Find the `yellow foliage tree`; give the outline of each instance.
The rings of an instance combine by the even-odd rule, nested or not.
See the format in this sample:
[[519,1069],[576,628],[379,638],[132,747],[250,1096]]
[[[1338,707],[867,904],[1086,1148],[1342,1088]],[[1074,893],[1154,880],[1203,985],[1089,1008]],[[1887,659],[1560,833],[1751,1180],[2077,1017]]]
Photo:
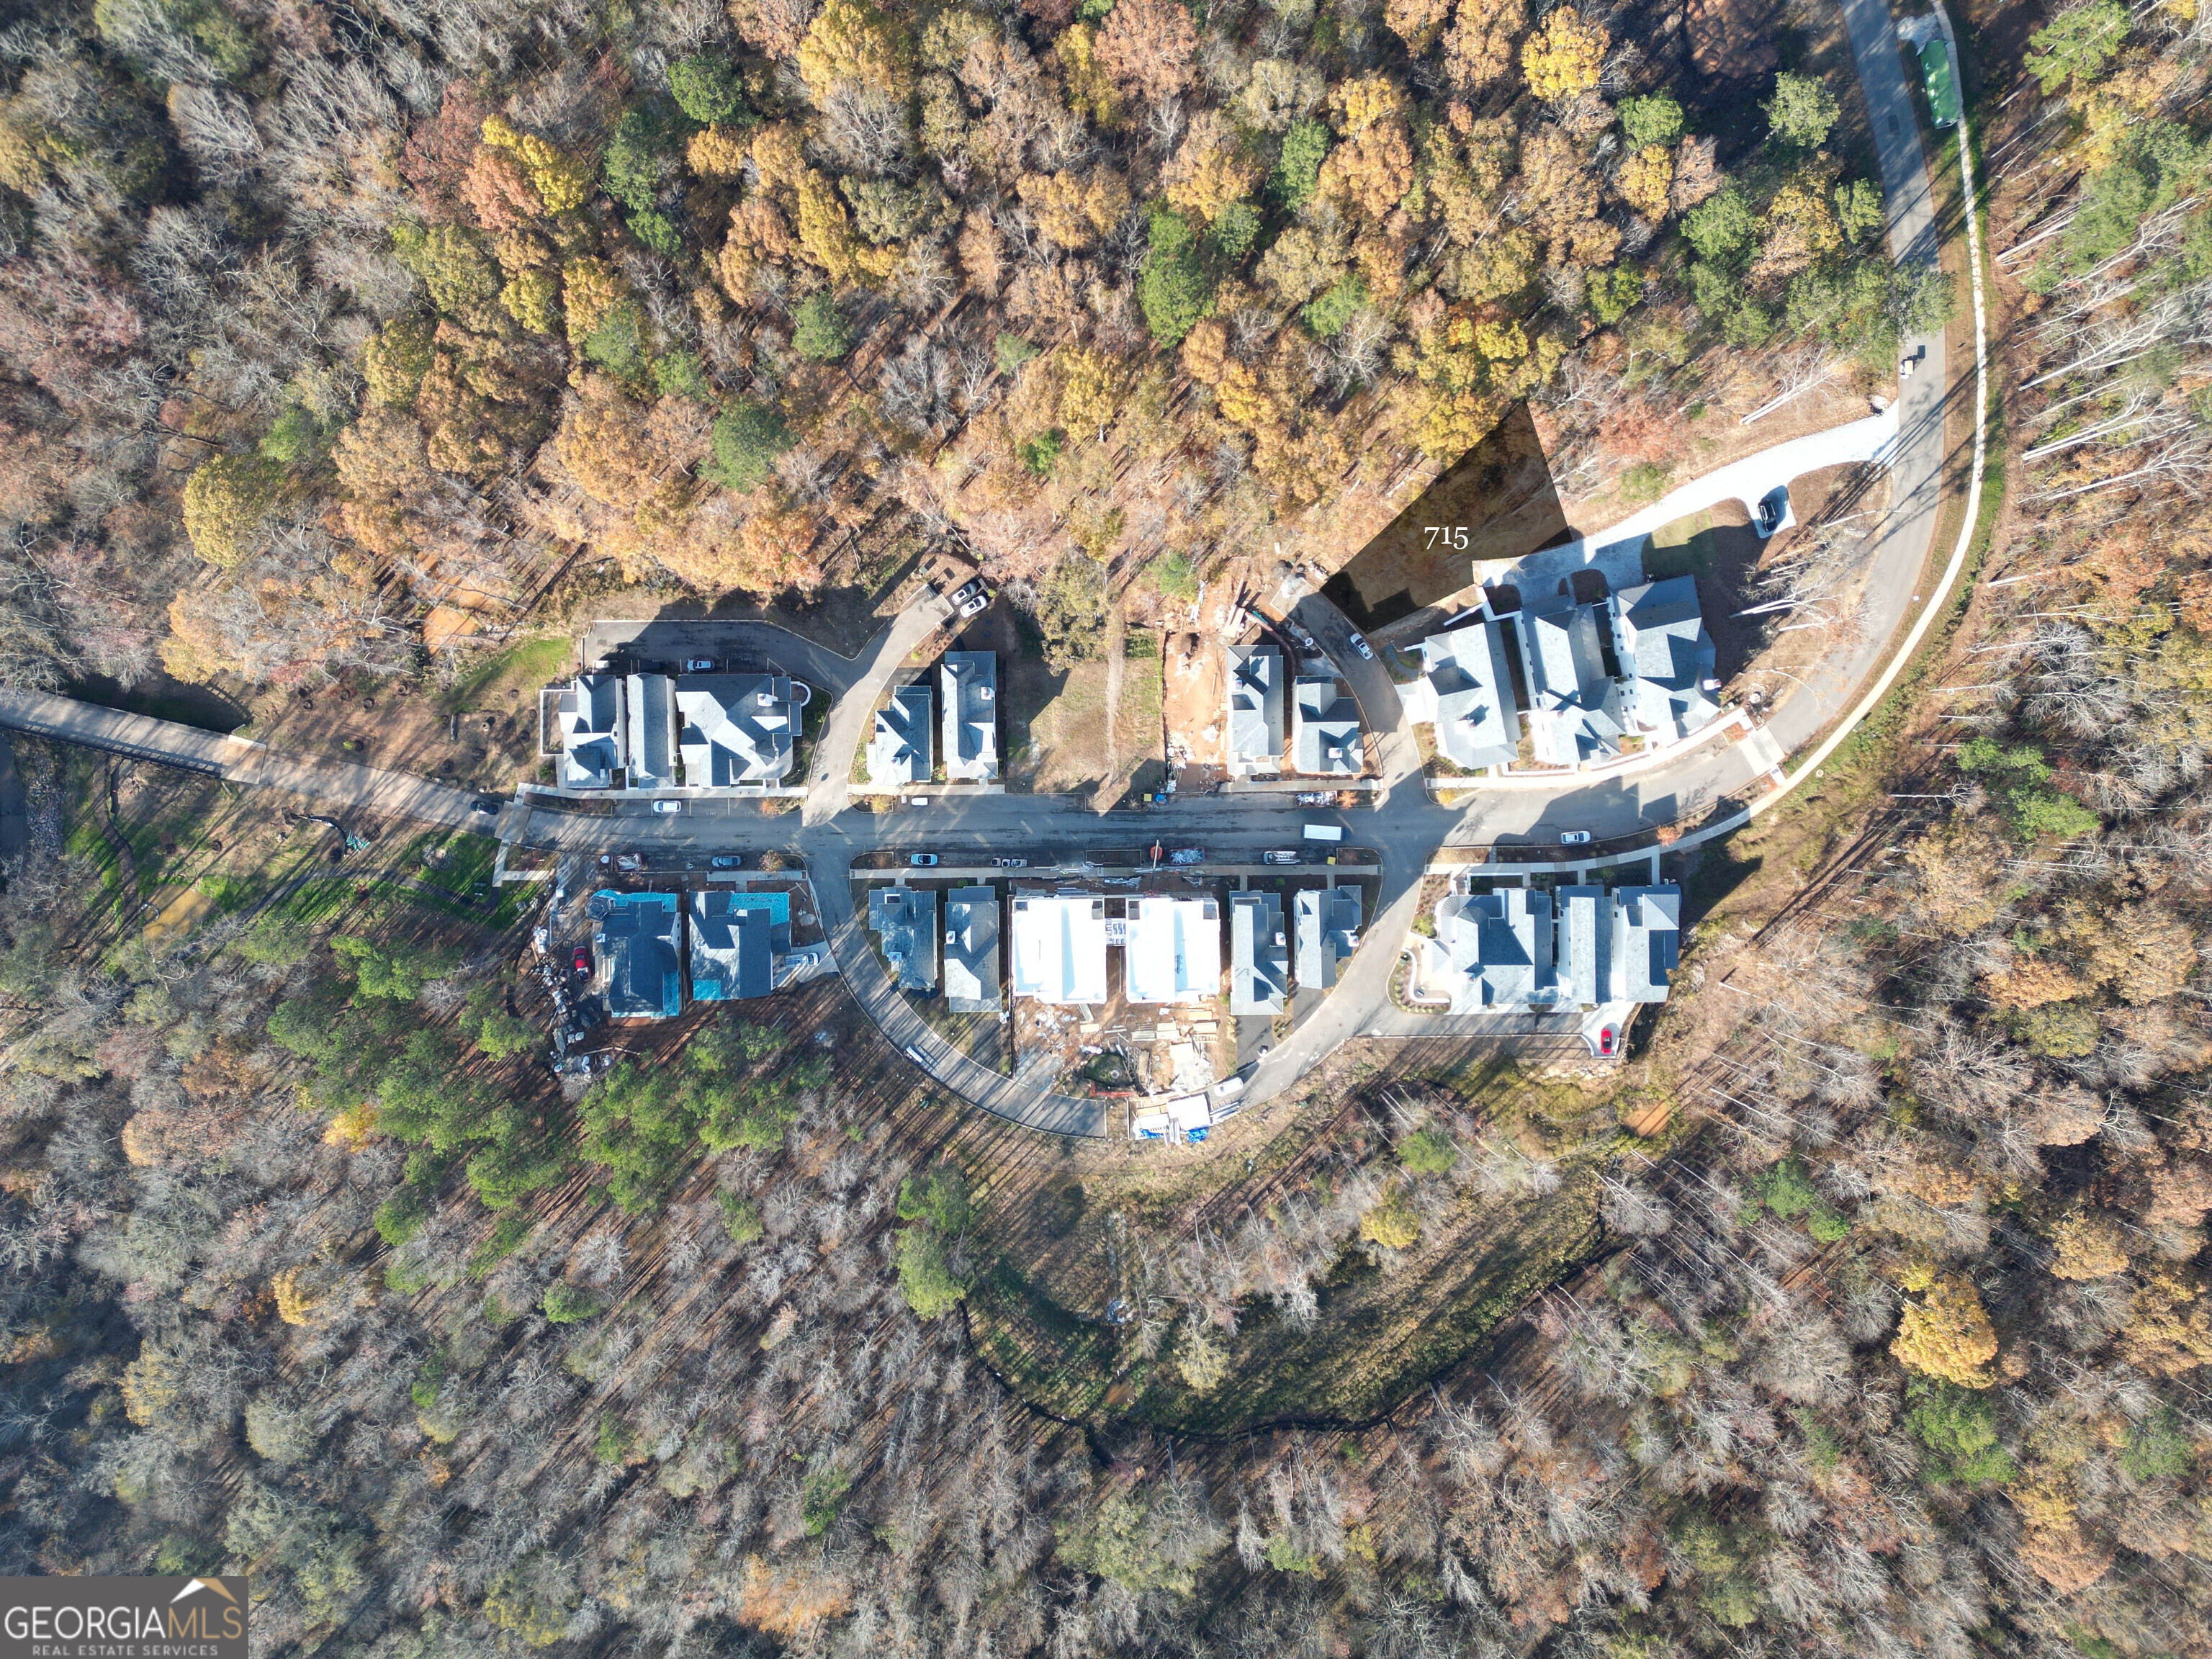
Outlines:
[[518,324],[532,333],[552,334],[560,319],[559,299],[560,282],[551,270],[540,268],[523,270],[506,284],[500,295],[501,306]]
[[1444,40],[1445,72],[1455,86],[1469,93],[1477,92],[1508,77],[1514,65],[1514,46],[1526,23],[1526,0],[1461,0]]
[[1638,150],[1622,163],[1616,185],[1622,199],[1644,217],[1656,222],[1667,214],[1674,173],[1673,155],[1666,147],[1654,144]]
[[1194,117],[1178,149],[1163,173],[1162,182],[1170,204],[1203,223],[1211,223],[1226,205],[1249,196],[1259,181],[1260,169],[1240,152],[1237,136],[1218,112],[1206,111]]
[[1330,94],[1329,102],[1339,131],[1347,137],[1380,122],[1390,119],[1404,120],[1410,106],[1405,90],[1386,75],[1376,74],[1351,79],[1339,84]]
[[520,161],[547,213],[568,212],[579,208],[590,194],[592,175],[588,167],[541,137],[520,131],[501,115],[487,117],[482,134],[484,143],[512,154]]
[[1362,1237],[1385,1248],[1401,1250],[1410,1248],[1419,1240],[1419,1222],[1402,1188],[1394,1181],[1381,1200],[1363,1215],[1358,1227]]
[[1405,42],[1409,54],[1417,58],[1426,52],[1435,41],[1449,11],[1449,0],[1385,0],[1384,18],[1387,26]]
[[200,464],[185,487],[182,504],[184,524],[196,552],[207,562],[220,568],[233,568],[245,556],[246,539],[276,503],[278,478],[270,465],[252,456],[216,456]]
[[579,349],[599,328],[609,313],[628,296],[627,286],[612,264],[604,259],[587,258],[571,260],[562,271],[562,307],[570,345]]
[[305,1282],[305,1268],[295,1266],[280,1271],[272,1278],[271,1287],[279,1317],[286,1323],[296,1327],[306,1326],[322,1298],[313,1293]]
[[2130,1365],[2160,1375],[2173,1376],[2212,1363],[2212,1297],[2207,1297],[2207,1278],[2202,1267],[2152,1263],[2143,1268],[2128,1323],[2120,1334],[2121,1352]]
[[185,1380],[184,1365],[175,1356],[149,1340],[143,1342],[138,1355],[125,1366],[119,1387],[128,1419],[140,1427],[149,1427],[183,1395]]
[[1103,352],[1084,348],[1065,349],[1059,357],[1060,385],[1057,408],[1060,426],[1075,439],[1103,437],[1105,428],[1112,424],[1121,399],[1122,379],[1117,361]]
[[1120,118],[1121,104],[1113,76],[1100,57],[1097,25],[1080,21],[1064,30],[1052,49],[1060,61],[1068,106],[1098,127],[1111,128]]
[[2069,1280],[2085,1280],[2106,1277],[2127,1270],[2129,1259],[2121,1249],[2121,1231],[2117,1220],[2107,1215],[2076,1209],[2056,1224],[2052,1234],[2053,1257],[2049,1270],[2054,1277]]
[[2141,901],[2123,905],[2110,916],[2108,927],[2102,930],[2090,952],[2091,965],[2097,976],[2129,1003],[2138,1006],[2162,1000],[2182,988],[2195,969],[2195,944],[2188,924],[2155,901]]
[[1996,1381],[1989,1367],[1999,1347],[1994,1328],[1972,1283],[1956,1274],[1936,1274],[1921,1301],[1905,1304],[1899,1332],[1890,1346],[1893,1356],[1907,1368],[1972,1389],[1988,1389]]
[[1522,46],[1522,64],[1528,88],[1540,99],[1554,101],[1595,88],[1599,81],[1604,54],[1610,43],[1609,32],[1601,24],[1585,21],[1573,7],[1561,5],[1547,15],[1540,29]]
[[1120,175],[1110,168],[1100,167],[1090,173],[1024,173],[1016,182],[1017,193],[1031,211],[1042,234],[1065,250],[1079,251],[1090,247],[1120,220],[1130,204],[1130,191]]
[[818,106],[825,101],[832,88],[841,82],[852,82],[884,91],[902,104],[913,92],[914,58],[911,37],[904,25],[867,0],[830,0],[811,25],[797,54],[800,75]]
[[2069,969],[2045,955],[2017,957],[2009,968],[1985,977],[1980,983],[1984,994],[1997,1007],[2022,1012],[2079,997],[2087,988]]
[[2062,1595],[2075,1595],[2101,1579],[2112,1564],[2112,1553],[2089,1540],[2078,1524],[2076,1502],[2057,1472],[2044,1468],[2008,1488],[2007,1495],[2021,1516],[2025,1535],[2018,1553],[2021,1561]]
[[1346,203],[1373,220],[1382,220],[1395,208],[1413,183],[1413,161],[1408,131],[1403,118],[1392,114],[1359,127],[1329,153],[1320,171],[1317,190],[1324,196]]
[[1183,369],[1194,380],[1209,386],[1219,384],[1226,364],[1228,346],[1226,326],[1215,319],[1205,319],[1194,325],[1182,343],[1178,355]]
[[692,173],[706,178],[733,178],[741,176],[750,148],[744,137],[717,125],[694,133],[687,143],[686,161]]

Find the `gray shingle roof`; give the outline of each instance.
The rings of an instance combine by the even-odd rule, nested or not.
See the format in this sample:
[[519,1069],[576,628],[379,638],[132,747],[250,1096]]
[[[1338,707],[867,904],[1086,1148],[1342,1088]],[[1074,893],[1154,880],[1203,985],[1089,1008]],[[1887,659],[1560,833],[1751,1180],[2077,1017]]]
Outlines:
[[686,785],[694,787],[720,787],[778,781],[790,773],[801,718],[793,682],[781,676],[757,673],[687,676],[675,682],[675,702],[684,722],[680,745]]
[[680,926],[678,899],[674,894],[601,892],[592,895],[588,909],[596,921],[594,947],[606,986],[605,997],[610,1013],[616,1018],[670,1018],[680,1012],[682,1001],[678,948]]
[[1300,990],[1327,990],[1335,985],[1340,962],[1350,956],[1356,946],[1361,914],[1359,890],[1355,887],[1342,887],[1332,890],[1310,889],[1297,892],[1293,902],[1297,982]]
[[1232,763],[1256,763],[1279,760],[1284,744],[1284,659],[1279,650],[1270,644],[1231,648],[1227,655],[1228,755]]
[[562,744],[558,772],[560,786],[569,788],[611,788],[614,773],[625,764],[626,729],[623,682],[619,677],[610,675],[582,675],[559,696],[556,716]]
[[624,756],[629,788],[653,789],[672,787],[676,783],[676,720],[672,682],[666,675],[631,674],[625,681],[628,739]]
[[895,688],[886,708],[875,713],[873,732],[867,750],[869,777],[873,783],[893,786],[928,781],[933,775],[933,702],[931,688],[925,680]]
[[1273,893],[1239,893],[1231,895],[1231,924],[1232,952],[1230,1012],[1239,1017],[1281,1013],[1287,1005],[1289,963],[1280,897]]
[[1435,725],[1437,751],[1455,764],[1469,771],[1510,763],[1517,756],[1520,736],[1519,710],[1499,623],[1486,621],[1429,636],[1422,641],[1425,696],[1415,700]]
[[994,781],[999,775],[997,672],[995,653],[985,652],[946,653],[940,663],[940,689],[944,703],[944,761],[948,779],[981,781]]
[[939,981],[938,896],[935,890],[890,886],[873,889],[869,900],[869,927],[881,935],[883,950],[900,989],[927,992],[935,989]]
[[1716,648],[1702,619],[1693,577],[1683,575],[1624,590],[1615,597],[1615,636],[1624,672],[1633,676],[1632,709],[1638,725],[1669,740],[1690,734],[1717,718],[1719,707],[1704,684],[1715,672]]
[[1606,672],[1603,652],[1607,641],[1601,629],[1609,629],[1609,606],[1565,603],[1547,610],[1524,611],[1516,618],[1530,699],[1529,731],[1534,757],[1547,764],[1565,765],[1616,752],[1626,728],[1620,685]]
[[1292,766],[1299,773],[1321,775],[1354,775],[1364,769],[1364,757],[1358,708],[1333,674],[1300,677],[1293,686]]
[[693,1000],[712,1001],[767,995],[774,988],[775,957],[789,951],[789,929],[776,923],[769,894],[753,895],[718,889],[693,891],[690,896],[690,952]]
[[995,1012],[1001,1008],[999,906],[995,890],[987,885],[954,889],[946,894],[944,940],[944,984],[948,1009],[955,1012]]

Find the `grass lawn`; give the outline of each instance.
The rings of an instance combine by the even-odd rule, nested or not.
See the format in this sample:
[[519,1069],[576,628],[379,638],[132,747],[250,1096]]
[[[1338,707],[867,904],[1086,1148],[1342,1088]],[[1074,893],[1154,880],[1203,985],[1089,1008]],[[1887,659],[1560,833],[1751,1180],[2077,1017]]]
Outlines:
[[1644,562],[1647,578],[1656,580],[1686,574],[1702,576],[1711,574],[1717,556],[1711,513],[1702,510],[1662,526],[1653,532]]
[[574,662],[574,642],[563,636],[527,640],[476,661],[437,697],[438,708],[442,714],[501,710],[532,702],[540,689],[568,671]]

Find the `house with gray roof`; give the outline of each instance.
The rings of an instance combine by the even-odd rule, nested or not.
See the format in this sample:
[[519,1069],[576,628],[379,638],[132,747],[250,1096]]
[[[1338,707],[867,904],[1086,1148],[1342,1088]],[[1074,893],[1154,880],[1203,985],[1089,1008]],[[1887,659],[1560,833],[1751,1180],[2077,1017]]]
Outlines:
[[989,652],[949,652],[940,659],[939,687],[943,701],[944,761],[947,779],[957,781],[995,782],[1000,775],[996,657]]
[[1524,611],[1516,618],[1529,697],[1528,729],[1534,758],[1546,764],[1569,766],[1619,753],[1629,720],[1615,664],[1607,661],[1612,650],[1609,600],[1589,605],[1563,599],[1547,610]]
[[1436,938],[1430,950],[1430,983],[1441,982],[1455,1015],[1496,1008],[1588,1008],[1610,1004],[1664,1001],[1679,958],[1680,889],[1670,885],[1615,889],[1578,884],[1553,892],[1510,886],[1483,893],[1449,896],[1436,907]]
[[1715,696],[1716,647],[1703,622],[1693,576],[1682,575],[1625,589],[1613,598],[1613,625],[1617,658],[1630,680],[1629,713],[1635,726],[1665,744],[1687,736],[1715,720],[1720,711]]
[[1357,949],[1362,902],[1358,887],[1346,886],[1332,889],[1306,889],[1295,893],[1293,905],[1297,983],[1300,990],[1327,991],[1336,984],[1339,964]]
[[1436,915],[1437,945],[1448,954],[1449,971],[1446,981],[1454,1013],[1474,1012],[1494,1007],[1553,1006],[1560,1000],[1553,961],[1555,926],[1551,894],[1541,890],[1510,886],[1482,894],[1449,895],[1437,903]]
[[1607,970],[1613,1000],[1644,1003],[1667,1000],[1671,976],[1680,960],[1680,889],[1668,884],[1619,889],[1614,893],[1613,934]]
[[869,900],[869,928],[881,935],[882,949],[900,990],[933,992],[939,981],[938,895],[934,890],[917,890],[898,885],[873,889]]
[[1227,757],[1231,772],[1273,774],[1280,771],[1285,735],[1285,662],[1282,652],[1272,644],[1231,647],[1227,653]]
[[1520,714],[1501,622],[1487,619],[1427,636],[1421,643],[1423,678],[1399,689],[1409,720],[1433,723],[1437,753],[1463,771],[1473,772],[1511,763],[1517,757],[1521,734]]
[[1000,977],[999,904],[995,889],[984,885],[953,889],[945,895],[943,971],[947,1009],[955,1013],[996,1013],[1003,1007]]
[[1316,775],[1357,775],[1364,769],[1364,757],[1357,706],[1334,674],[1302,675],[1293,685],[1291,742],[1292,769],[1301,774]]
[[869,781],[878,787],[892,788],[929,781],[933,775],[933,697],[927,681],[915,681],[893,689],[886,707],[875,712],[873,731],[866,752]]
[[607,789],[614,787],[615,774],[626,765],[627,727],[622,678],[606,673],[579,675],[571,687],[560,692],[554,716],[561,738],[556,770],[558,787],[573,789]]
[[692,1000],[702,1003],[768,995],[775,988],[776,962],[790,951],[789,895],[712,889],[692,891],[689,897],[690,962]]
[[628,787],[637,791],[672,787],[677,784],[676,708],[673,680],[662,674],[630,674],[625,680],[627,734],[625,754]]
[[1231,895],[1231,966],[1230,1012],[1237,1016],[1279,1015],[1287,1007],[1290,964],[1280,896],[1273,893],[1240,892]]
[[683,724],[679,746],[685,784],[693,788],[777,784],[790,774],[803,718],[800,711],[811,697],[811,690],[780,675],[763,673],[687,675],[675,682],[675,703]]
[[611,1017],[620,1019],[673,1018],[682,1007],[678,942],[681,924],[678,898],[674,894],[605,891],[594,893],[587,902],[587,914],[593,919],[596,969]]

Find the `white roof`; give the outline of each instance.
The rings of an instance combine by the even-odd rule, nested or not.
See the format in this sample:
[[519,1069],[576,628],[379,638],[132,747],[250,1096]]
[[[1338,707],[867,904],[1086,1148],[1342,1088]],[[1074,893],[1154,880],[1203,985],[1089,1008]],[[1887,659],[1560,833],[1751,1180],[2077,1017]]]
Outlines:
[[1048,894],[1017,891],[1010,901],[1012,994],[1050,1002],[1073,1004],[1103,1003],[1107,998],[1105,900],[1085,893]]
[[1138,900],[1136,918],[1129,924],[1124,963],[1125,994],[1131,1003],[1176,1003],[1209,1000],[1220,995],[1221,933],[1218,902],[1212,898],[1148,895]]

